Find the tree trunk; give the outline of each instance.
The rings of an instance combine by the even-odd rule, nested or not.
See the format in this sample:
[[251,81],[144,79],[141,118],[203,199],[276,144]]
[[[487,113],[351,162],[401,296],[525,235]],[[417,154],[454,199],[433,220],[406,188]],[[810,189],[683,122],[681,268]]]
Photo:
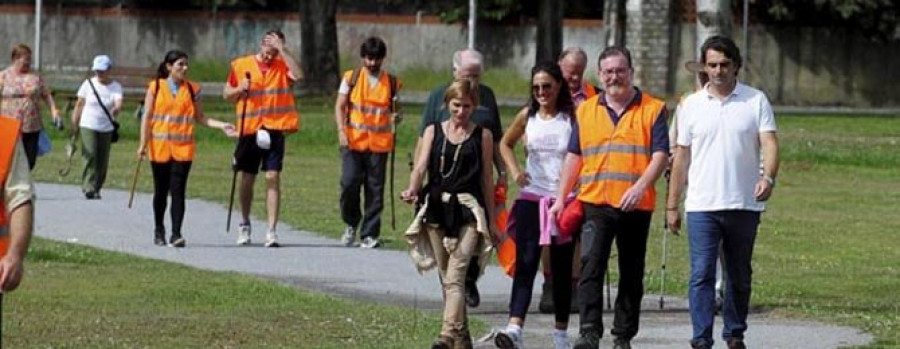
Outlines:
[[311,93],[318,94],[331,94],[336,91],[339,83],[339,57],[337,41],[336,18],[337,1],[331,0],[305,0],[300,2],[300,31],[301,43],[300,62],[304,76],[303,87]]
[[556,61],[562,49],[562,30],[563,2],[556,0],[539,0],[538,9],[538,19],[536,49],[536,63],[547,60],[552,61]]
[[710,37],[716,35],[731,37],[733,24],[731,6],[731,1],[727,0],[697,0],[697,20],[696,31],[697,35],[696,52],[699,62],[700,48],[705,40]]
[[604,17],[604,23],[608,23],[606,34],[606,46],[625,46],[625,31],[626,21],[625,0],[605,0]]

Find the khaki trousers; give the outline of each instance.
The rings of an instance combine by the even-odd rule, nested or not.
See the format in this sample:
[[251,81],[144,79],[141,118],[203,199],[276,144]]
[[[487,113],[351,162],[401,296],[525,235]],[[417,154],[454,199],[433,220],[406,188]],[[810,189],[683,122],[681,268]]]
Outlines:
[[466,272],[471,259],[476,250],[479,240],[479,235],[474,222],[465,225],[460,228],[459,239],[458,243],[453,251],[448,251],[444,243],[444,230],[429,224],[426,229],[433,249],[441,280],[444,303],[443,322],[441,330],[441,335],[450,337],[455,339],[467,332],[466,308],[464,290]]

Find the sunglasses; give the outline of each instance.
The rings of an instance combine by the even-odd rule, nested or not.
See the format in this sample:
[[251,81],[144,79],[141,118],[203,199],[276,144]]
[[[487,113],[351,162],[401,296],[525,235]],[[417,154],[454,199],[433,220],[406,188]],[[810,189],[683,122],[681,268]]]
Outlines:
[[546,84],[538,84],[532,85],[532,91],[535,92],[539,92],[543,90],[545,91],[549,91],[552,89],[553,85],[549,83],[544,83]]

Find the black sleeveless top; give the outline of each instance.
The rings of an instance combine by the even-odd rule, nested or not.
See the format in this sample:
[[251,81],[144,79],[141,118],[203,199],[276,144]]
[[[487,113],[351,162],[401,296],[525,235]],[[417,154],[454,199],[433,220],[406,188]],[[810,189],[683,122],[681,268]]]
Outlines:
[[[428,165],[428,184],[424,190],[429,194],[428,210],[426,214],[426,220],[431,223],[436,223],[445,230],[445,235],[449,237],[458,237],[459,228],[464,224],[474,222],[475,218],[471,211],[459,204],[455,194],[467,193],[473,195],[482,207],[486,206],[482,188],[482,134],[483,128],[476,125],[470,136],[460,144],[456,145],[448,141],[440,123],[434,123],[434,135]],[[443,203],[440,199],[443,192],[453,194],[449,203]],[[441,167],[441,156],[445,158]]]

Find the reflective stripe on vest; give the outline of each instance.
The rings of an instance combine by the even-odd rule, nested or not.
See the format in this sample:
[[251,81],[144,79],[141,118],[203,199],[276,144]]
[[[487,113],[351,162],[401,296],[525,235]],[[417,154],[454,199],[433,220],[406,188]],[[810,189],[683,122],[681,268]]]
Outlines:
[[[280,130],[288,133],[297,131],[299,127],[299,114],[296,110],[290,79],[288,75],[289,69],[284,61],[279,57],[272,61],[264,76],[260,70],[254,54],[233,60],[231,67],[232,74],[240,79],[245,79],[246,73],[250,75],[250,89],[246,97],[240,97],[236,108],[237,122],[241,135],[247,135],[254,134],[262,127],[272,130]],[[241,122],[240,120],[246,103],[246,114]]]
[[[583,166],[578,178],[580,189],[578,196],[579,200],[594,204],[618,207],[623,195],[643,174],[649,165],[652,157],[650,146],[652,142],[652,128],[657,118],[664,108],[664,103],[642,92],[640,101],[629,106],[615,125],[610,118],[605,105],[599,103],[600,97],[596,96],[582,103],[577,112],[579,128],[580,147],[582,151]],[[655,190],[652,186],[647,189],[637,205],[637,210],[652,211],[655,204]]]
[[[394,144],[392,130],[391,93],[390,78],[388,72],[382,72],[375,87],[369,88],[369,74],[367,69],[361,69],[354,87],[348,96],[349,108],[349,119],[346,123],[345,130],[348,140],[348,147],[353,150],[360,151],[369,151],[382,153],[392,151]],[[344,73],[344,80],[348,85],[353,73],[352,69]],[[395,88],[399,88],[400,83],[397,82]]]
[[[6,184],[11,167],[16,145],[19,139],[20,122],[12,117],[0,116],[0,190],[5,190]],[[5,194],[0,196],[0,257],[5,256],[9,246],[9,228],[8,230],[9,219],[6,205]]]
[[197,85],[186,80],[174,97],[168,83],[164,78],[151,82],[150,89],[156,89],[155,84],[159,84],[158,93],[156,94],[150,122],[151,135],[150,140],[150,159],[155,162],[182,161],[192,161],[194,157],[195,146],[194,139],[194,129],[195,117],[194,102],[191,98],[192,94],[188,89],[194,91],[193,96],[200,92]]

